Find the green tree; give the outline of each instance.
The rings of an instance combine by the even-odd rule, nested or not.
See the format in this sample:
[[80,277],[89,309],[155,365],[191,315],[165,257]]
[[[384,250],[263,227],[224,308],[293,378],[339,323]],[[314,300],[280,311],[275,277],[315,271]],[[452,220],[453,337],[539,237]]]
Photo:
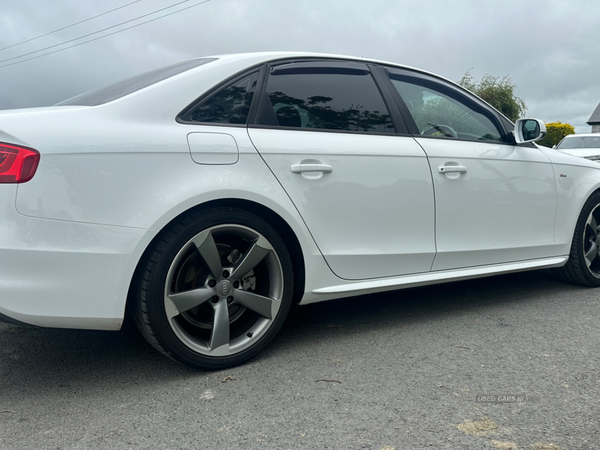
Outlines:
[[516,96],[514,92],[515,86],[512,82],[512,80],[508,75],[501,78],[487,74],[478,82],[473,81],[471,70],[467,71],[458,84],[472,92],[494,107],[512,121],[515,122],[518,118],[523,116],[527,109],[524,100]]
[[573,126],[567,123],[564,124],[559,121],[555,121],[557,122],[546,123],[547,134],[543,139],[537,142],[537,144],[542,146],[551,147],[557,144],[566,136],[571,134],[575,134],[575,130]]

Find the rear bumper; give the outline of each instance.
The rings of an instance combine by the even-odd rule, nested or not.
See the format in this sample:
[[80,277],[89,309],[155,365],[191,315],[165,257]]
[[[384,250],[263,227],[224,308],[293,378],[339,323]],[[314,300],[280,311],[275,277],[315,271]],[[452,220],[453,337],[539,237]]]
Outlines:
[[129,285],[139,257],[155,233],[140,229],[25,217],[19,214],[14,207],[17,186],[13,185],[0,185],[0,320],[50,327],[114,330],[119,329],[122,323]]

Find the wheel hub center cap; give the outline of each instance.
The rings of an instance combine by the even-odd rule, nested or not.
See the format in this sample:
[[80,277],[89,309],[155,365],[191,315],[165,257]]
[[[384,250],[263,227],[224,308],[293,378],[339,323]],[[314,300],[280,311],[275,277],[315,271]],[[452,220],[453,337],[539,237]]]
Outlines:
[[222,280],[216,285],[216,290],[219,296],[225,297],[231,294],[231,293],[233,289],[232,284],[229,280]]

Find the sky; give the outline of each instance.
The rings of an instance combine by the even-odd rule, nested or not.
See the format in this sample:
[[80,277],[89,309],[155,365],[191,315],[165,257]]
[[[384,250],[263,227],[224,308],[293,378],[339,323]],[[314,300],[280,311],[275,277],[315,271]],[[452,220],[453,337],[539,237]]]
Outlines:
[[527,116],[550,122],[559,121],[573,125],[577,133],[591,132],[587,121],[600,102],[600,1],[596,0],[461,0],[105,0],[98,2],[75,0],[0,0],[0,109],[47,106],[91,89],[149,70],[190,58],[227,53],[282,50],[319,52],[368,57],[423,69],[457,82],[470,69],[475,81],[487,74],[499,77],[509,76],[516,87],[515,92],[527,105]]

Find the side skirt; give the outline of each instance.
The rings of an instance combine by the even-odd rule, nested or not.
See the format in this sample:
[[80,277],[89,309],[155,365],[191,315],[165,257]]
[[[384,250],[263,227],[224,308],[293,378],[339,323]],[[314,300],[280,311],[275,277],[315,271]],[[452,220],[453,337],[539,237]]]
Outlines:
[[[333,298],[346,297],[391,290],[409,288],[447,282],[464,280],[488,276],[546,268],[558,267],[564,265],[568,259],[568,256],[554,257],[503,264],[490,265],[434,272],[390,278],[375,279],[366,281],[350,282],[345,284],[314,289],[311,298],[302,304],[313,303]],[[319,296],[327,297],[320,300]]]

